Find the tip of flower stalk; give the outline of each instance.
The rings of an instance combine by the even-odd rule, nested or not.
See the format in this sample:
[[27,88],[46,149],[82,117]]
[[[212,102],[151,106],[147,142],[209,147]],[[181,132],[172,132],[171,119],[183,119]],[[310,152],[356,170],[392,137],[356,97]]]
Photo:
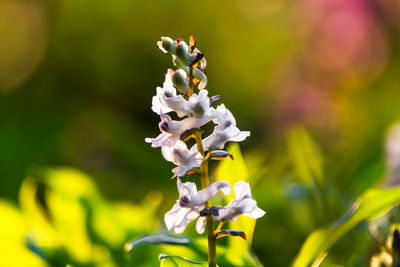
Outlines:
[[192,53],[194,49],[196,45],[196,43],[197,41],[195,36],[193,34],[192,36],[191,34],[189,43],[191,50]]

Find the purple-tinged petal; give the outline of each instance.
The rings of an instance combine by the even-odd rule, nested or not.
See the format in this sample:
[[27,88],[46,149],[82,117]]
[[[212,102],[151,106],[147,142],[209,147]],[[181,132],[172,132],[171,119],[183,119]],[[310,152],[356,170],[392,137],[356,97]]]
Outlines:
[[193,200],[197,205],[200,205],[205,203],[210,199],[217,194],[220,189],[225,195],[229,195],[231,190],[230,184],[226,181],[218,181],[205,188],[199,191]]

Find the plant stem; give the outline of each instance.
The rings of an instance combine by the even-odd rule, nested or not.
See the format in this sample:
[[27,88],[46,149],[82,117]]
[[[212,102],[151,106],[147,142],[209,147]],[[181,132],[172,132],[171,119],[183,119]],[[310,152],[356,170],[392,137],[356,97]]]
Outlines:
[[189,67],[189,91],[186,93],[190,96],[192,95],[194,91],[193,88],[194,84],[193,79],[193,67],[191,64]]
[[[206,224],[208,240],[208,257],[209,267],[216,267],[216,237],[214,231],[213,219],[211,214],[206,215]],[[204,159],[200,167],[200,174],[201,188],[203,189],[209,187],[208,164],[208,160],[206,156],[205,158],[202,142],[201,132],[196,132],[196,140],[198,151],[203,155]],[[209,200],[205,205],[205,207],[210,207],[210,202]]]

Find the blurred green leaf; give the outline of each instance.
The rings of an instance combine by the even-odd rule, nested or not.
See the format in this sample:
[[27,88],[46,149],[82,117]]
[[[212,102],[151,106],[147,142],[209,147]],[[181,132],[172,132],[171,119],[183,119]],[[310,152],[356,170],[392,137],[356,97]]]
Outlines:
[[[237,266],[244,266],[246,261],[251,261],[253,266],[256,266],[258,261],[256,257],[250,253],[250,248],[252,241],[256,220],[246,216],[240,216],[236,222],[229,222],[229,227],[235,229],[239,229],[246,233],[247,241],[239,238],[231,238],[228,240],[229,260]],[[239,147],[238,143],[232,143],[227,150],[228,153],[232,154],[235,159],[234,161],[230,160],[221,161],[215,172],[217,180],[227,180],[233,187],[236,182],[241,181],[250,182],[251,185],[246,164]],[[226,202],[229,203],[234,198],[233,194],[227,196],[223,196]]]
[[125,244],[125,249],[129,251],[137,246],[144,244],[157,244],[161,243],[166,244],[187,244],[191,242],[191,239],[185,236],[177,236],[167,233],[160,233],[156,234],[146,235],[135,240]]
[[203,263],[191,261],[178,256],[166,255],[162,254],[159,258],[161,267],[184,267],[189,266],[187,267],[194,266],[202,266],[207,267],[208,265],[208,263]]
[[327,251],[337,240],[363,220],[371,219],[388,211],[389,210],[400,201],[400,186],[394,188],[386,189],[372,188],[365,192],[353,205],[349,212],[340,219],[328,227],[316,230],[307,238],[293,264],[293,267],[298,267],[309,266],[322,253]]
[[12,203],[6,200],[0,199],[0,221],[0,260],[1,258],[0,266],[24,266],[28,262],[32,267],[41,266],[49,266],[40,256],[25,245],[26,233],[28,228],[22,212]]
[[289,135],[288,140],[289,151],[291,159],[294,165],[295,170],[300,179],[304,184],[309,185],[314,182],[318,185],[323,185],[323,159],[320,151],[318,146],[314,142],[306,130],[302,127],[297,127],[292,130]]

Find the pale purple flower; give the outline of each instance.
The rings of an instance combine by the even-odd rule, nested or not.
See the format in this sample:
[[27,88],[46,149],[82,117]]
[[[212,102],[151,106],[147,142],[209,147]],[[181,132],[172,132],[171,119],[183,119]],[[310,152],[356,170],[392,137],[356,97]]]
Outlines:
[[[216,220],[232,221],[236,221],[240,215],[245,215],[252,218],[256,219],[261,217],[266,213],[257,206],[257,202],[251,198],[251,192],[249,183],[242,181],[240,181],[235,184],[233,189],[236,199],[233,199],[227,206],[223,207],[216,207],[218,210],[218,215],[212,217]],[[197,221],[196,225],[196,229],[198,233],[203,233],[205,226],[205,217],[203,216]]]
[[161,112],[160,118],[161,116],[161,121],[159,124],[159,129],[160,129],[162,133],[158,136],[155,138],[145,138],[145,141],[152,144],[152,147],[173,146],[174,146],[177,141],[178,141],[180,136],[182,133],[182,129],[180,129],[180,122],[178,121],[173,121],[169,115],[162,113]]
[[172,111],[175,111],[179,117],[183,117],[189,114],[193,109],[193,104],[187,100],[181,95],[177,95],[176,89],[173,84],[172,80],[172,76],[174,72],[173,70],[169,69],[166,75],[166,78],[163,87],[157,87],[157,94],[152,99],[152,110],[156,113],[160,115],[162,113],[168,113]]
[[[172,77],[176,73],[170,69],[169,69],[166,75],[166,78],[163,87],[157,87],[157,91],[156,95],[152,99],[152,111],[160,115],[162,113],[176,112],[179,117],[183,117],[194,111],[195,116],[203,115],[204,113],[211,112],[210,101],[207,90],[200,90],[198,96],[196,93],[192,94],[188,100],[184,99],[183,95],[177,95],[177,92],[172,81]],[[186,73],[182,70],[178,70],[180,76],[185,77]],[[211,110],[215,113],[215,108]],[[215,114],[213,114],[212,118],[215,118]]]
[[[215,114],[216,118],[212,120],[217,125],[214,129],[213,133],[203,140],[203,147],[204,151],[211,150],[219,149],[223,149],[226,143],[230,141],[236,142],[240,142],[250,136],[250,131],[240,131],[236,126],[236,121],[231,112],[226,108],[224,104],[222,104],[217,107]],[[197,145],[194,145],[191,149],[192,153],[197,150]]]
[[[194,128],[198,128],[207,123],[213,118],[214,112],[211,110],[206,110],[202,117],[188,117],[180,121],[172,120],[170,116],[166,114],[161,113],[161,122],[159,123],[159,127],[162,133],[155,138],[145,138],[145,141],[152,144],[152,147],[174,146],[179,139],[182,134],[186,131]],[[195,151],[191,152],[195,154]]]
[[162,146],[162,153],[164,157],[167,161],[173,162],[177,167],[172,170],[174,177],[179,177],[183,176],[194,168],[199,168],[203,160],[202,155],[198,152],[190,153],[186,145],[183,141],[179,140],[172,146]]
[[205,150],[212,149],[224,149],[225,143],[229,141],[240,142],[246,139],[250,135],[250,131],[240,131],[236,126],[236,121],[231,112],[226,108],[224,104],[222,104],[217,107],[216,114],[216,119],[214,121],[217,125],[211,135],[205,139],[204,138],[203,146]]
[[210,120],[215,118],[216,116],[216,110],[210,106],[210,99],[208,96],[208,91],[206,90],[200,90],[199,94],[198,95],[194,93],[190,96],[189,101],[192,105],[192,107],[193,115],[198,118],[205,117],[209,119]]
[[225,220],[236,221],[239,215],[244,215],[256,219],[263,216],[266,212],[257,207],[257,202],[251,198],[251,192],[249,183],[242,181],[238,181],[234,186],[234,192],[236,199],[232,200],[229,205],[219,210],[219,215],[215,217],[219,220]]
[[179,198],[173,208],[165,214],[164,219],[166,225],[169,231],[174,230],[176,234],[182,233],[185,229],[188,223],[194,220],[200,216],[200,211],[204,208],[204,204],[214,196],[221,190],[225,195],[229,195],[230,191],[230,186],[228,182],[224,181],[219,181],[212,184],[208,187],[199,191],[198,192],[195,183],[190,182],[182,183],[178,177],[177,181],[177,185],[179,194]]

